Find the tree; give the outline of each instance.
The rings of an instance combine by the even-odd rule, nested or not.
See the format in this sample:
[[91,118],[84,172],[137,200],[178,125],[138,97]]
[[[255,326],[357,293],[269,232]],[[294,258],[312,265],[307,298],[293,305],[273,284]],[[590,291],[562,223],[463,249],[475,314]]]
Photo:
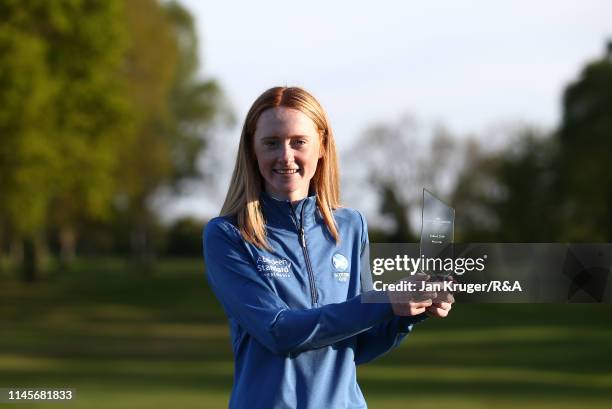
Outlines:
[[612,155],[612,61],[612,43],[608,43],[607,53],[604,57],[586,65],[582,71],[579,78],[567,87],[563,96],[563,109],[562,122],[558,133],[559,151],[559,159],[556,167],[559,178],[556,185],[561,197],[561,219],[563,223],[563,239],[570,241],[604,242],[612,240],[612,173],[609,168]]
[[500,181],[498,180],[499,162],[497,155],[489,154],[483,152],[478,142],[474,140],[469,140],[466,145],[465,153],[466,157],[464,167],[460,173],[452,197],[452,202],[456,210],[455,233],[457,242],[498,242],[497,235],[501,228],[502,223],[495,209],[503,194]]
[[50,56],[49,68],[58,84],[58,95],[54,104],[55,119],[54,130],[57,146],[62,156],[56,186],[57,190],[49,210],[49,221],[58,228],[61,247],[61,259],[68,263],[74,258],[77,228],[84,218],[98,219],[108,217],[116,185],[113,175],[118,163],[117,153],[122,145],[132,138],[130,123],[132,111],[128,105],[124,76],[121,69],[125,52],[126,34],[125,28],[121,23],[124,11],[120,2],[101,2],[86,3],[57,2],[62,24],[56,24],[52,41],[48,44]]
[[103,1],[58,0],[53,2],[34,1],[30,2],[6,1],[0,3],[0,13],[4,23],[0,29],[0,131],[1,209],[0,227],[13,243],[24,242],[23,252],[27,253],[24,261],[33,261],[27,277],[32,280],[43,249],[42,233],[51,227],[59,232],[63,258],[67,261],[73,258],[78,230],[112,217],[115,222],[132,232],[134,246],[143,260],[152,247],[149,239],[157,218],[149,204],[162,187],[180,190],[182,181],[200,176],[197,160],[204,149],[207,133],[225,110],[217,82],[199,80],[196,36],[192,16],[175,2],[159,3],[153,0]]
[[1,2],[0,9],[4,22],[0,43],[3,50],[0,62],[2,85],[0,126],[4,131],[0,149],[2,158],[4,223],[14,240],[24,240],[26,280],[34,280],[42,251],[41,233],[52,222],[69,228],[80,215],[97,216],[103,214],[111,202],[114,185],[112,175],[116,162],[117,144],[128,136],[123,127],[127,110],[119,78],[123,52],[122,45],[124,36],[120,20],[122,10],[120,1],[97,1],[85,2],[64,0],[53,2]]
[[555,158],[555,142],[549,134],[530,128],[524,128],[516,131],[507,147],[498,152],[484,153],[480,151],[478,144],[471,142],[465,168],[460,176],[452,198],[458,215],[456,227],[459,241],[472,242],[553,242],[557,233],[557,222],[556,202],[552,192],[554,180],[553,165]]
[[[422,188],[426,187],[441,194],[448,191],[458,157],[454,139],[450,135],[443,127],[425,128],[419,125],[415,119],[408,115],[404,115],[394,124],[377,124],[366,130],[346,154],[350,159],[346,166],[345,184],[355,195],[368,198],[363,202],[374,202],[379,218],[379,223],[374,217],[369,226],[374,240],[392,242],[408,242],[416,240],[415,232],[410,223],[410,217],[412,209],[420,208],[422,199]],[[363,183],[364,179],[368,181],[369,189]],[[369,199],[374,195],[375,201]]]
[[[55,87],[47,68],[45,43],[37,36],[10,24],[5,24],[0,29],[0,215],[1,224],[10,237],[13,252],[23,261],[24,245],[30,262],[24,267],[24,278],[28,281],[34,280],[41,257],[40,246],[35,245],[45,221],[46,209],[53,193],[52,185],[53,177],[50,171],[57,162],[58,153],[51,138],[47,138],[44,131],[50,124],[48,113],[51,106]],[[6,10],[0,10],[3,16],[10,17]]]
[[174,257],[199,257],[202,253],[202,240],[201,236],[202,228],[206,221],[191,217],[184,217],[174,221],[167,231],[167,242],[165,254]]
[[459,218],[457,229],[468,241],[493,241],[536,242],[565,241],[604,242],[612,239],[612,174],[609,170],[609,161],[612,156],[612,69],[612,45],[608,45],[607,56],[586,65],[577,80],[567,86],[563,96],[563,116],[558,131],[549,134],[532,129],[524,129],[518,132],[507,148],[494,154],[474,156],[464,171],[454,194]]
[[131,101],[136,113],[135,138],[123,146],[120,155],[120,166],[116,174],[119,185],[117,196],[118,221],[122,222],[131,238],[133,251],[138,261],[148,264],[152,261],[152,236],[156,219],[151,203],[156,194],[165,188],[180,190],[182,181],[200,176],[197,160],[204,149],[207,135],[217,119],[225,113],[221,90],[214,80],[201,81],[198,77],[197,39],[193,20],[190,14],[176,2],[170,2],[162,5],[152,0],[138,0],[127,2],[126,26],[129,31],[130,44],[126,62]]

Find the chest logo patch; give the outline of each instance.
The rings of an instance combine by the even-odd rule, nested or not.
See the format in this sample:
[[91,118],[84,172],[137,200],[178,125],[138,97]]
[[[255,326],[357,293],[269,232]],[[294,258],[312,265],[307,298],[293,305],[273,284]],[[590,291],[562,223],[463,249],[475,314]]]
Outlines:
[[256,263],[257,271],[266,277],[281,278],[289,278],[292,276],[291,271],[291,265],[289,261],[285,259],[281,258],[277,258],[267,257],[262,255],[257,258]]
[[337,281],[342,282],[347,282],[350,277],[350,272],[348,272],[349,264],[347,258],[343,255],[339,253],[335,253],[332,258],[332,262],[334,269],[334,275]]
[[348,268],[348,262],[347,258],[343,255],[339,253],[335,253],[332,259],[332,261],[333,265],[337,272],[338,271],[343,272],[347,270]]

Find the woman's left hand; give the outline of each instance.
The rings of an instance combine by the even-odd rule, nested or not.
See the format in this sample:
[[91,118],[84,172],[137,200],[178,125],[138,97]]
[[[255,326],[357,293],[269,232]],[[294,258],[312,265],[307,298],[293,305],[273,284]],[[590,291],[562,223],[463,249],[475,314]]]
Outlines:
[[452,304],[447,302],[440,303],[432,303],[432,305],[426,308],[425,311],[428,316],[442,318],[446,317],[449,313],[452,307]]
[[441,318],[445,318],[449,313],[455,300],[452,294],[448,292],[440,292],[437,296],[433,301],[431,306],[426,307],[425,311],[428,316]]

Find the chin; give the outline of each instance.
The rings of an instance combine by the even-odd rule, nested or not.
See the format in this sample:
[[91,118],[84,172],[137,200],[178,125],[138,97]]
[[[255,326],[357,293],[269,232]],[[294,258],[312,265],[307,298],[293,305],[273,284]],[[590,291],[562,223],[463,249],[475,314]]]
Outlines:
[[297,187],[279,186],[277,187],[277,191],[281,192],[286,195],[289,195],[299,190]]

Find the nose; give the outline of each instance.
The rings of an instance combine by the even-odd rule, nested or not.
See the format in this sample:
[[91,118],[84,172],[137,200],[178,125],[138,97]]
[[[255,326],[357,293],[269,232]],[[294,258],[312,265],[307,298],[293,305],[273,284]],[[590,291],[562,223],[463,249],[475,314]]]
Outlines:
[[291,146],[290,141],[284,141],[286,142],[282,144],[282,147],[280,151],[280,157],[281,161],[285,164],[293,163],[294,156],[293,154],[293,150]]

